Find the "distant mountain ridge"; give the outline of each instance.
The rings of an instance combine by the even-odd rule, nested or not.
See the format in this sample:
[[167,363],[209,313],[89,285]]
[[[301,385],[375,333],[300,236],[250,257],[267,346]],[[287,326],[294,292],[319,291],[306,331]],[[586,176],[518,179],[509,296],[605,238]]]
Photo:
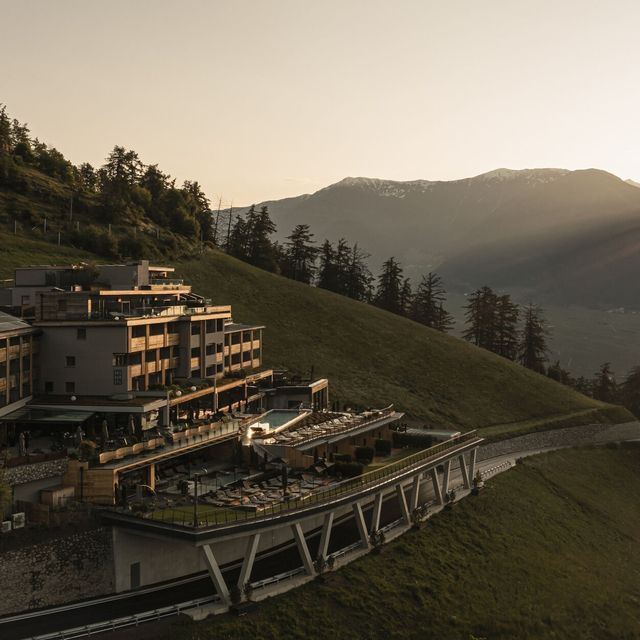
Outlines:
[[[608,277],[619,277],[636,266],[632,238],[640,237],[640,189],[610,173],[596,169],[572,171],[560,168],[512,170],[501,168],[477,176],[451,181],[412,180],[406,182],[363,177],[347,177],[312,194],[261,203],[268,206],[277,225],[280,238],[284,238],[297,223],[309,224],[317,240],[346,238],[370,252],[374,271],[385,258],[394,255],[401,261],[407,274],[415,278],[432,269],[441,270],[449,285],[465,290],[485,284],[523,289],[541,298],[553,298],[593,306],[629,303],[637,299],[640,307],[640,290],[626,288],[625,282],[611,288]],[[594,283],[591,288],[580,281],[580,270],[575,266],[584,262],[589,264],[588,272]],[[571,265],[565,265],[569,254]]]

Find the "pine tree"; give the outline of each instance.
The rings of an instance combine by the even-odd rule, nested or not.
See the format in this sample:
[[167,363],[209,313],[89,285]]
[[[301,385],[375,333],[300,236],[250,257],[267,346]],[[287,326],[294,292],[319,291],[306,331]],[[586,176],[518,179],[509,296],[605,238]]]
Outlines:
[[615,402],[617,394],[617,386],[614,373],[611,368],[611,363],[607,362],[602,364],[599,370],[595,375],[595,378],[593,386],[593,395],[595,399],[608,403]]
[[497,329],[497,297],[491,288],[486,286],[477,290],[468,296],[468,301],[465,307],[465,319],[467,327],[463,335],[464,340],[472,342],[476,345],[489,350],[495,350]]
[[348,264],[345,275],[345,295],[356,300],[363,301],[370,301],[371,295],[373,277],[367,266],[366,261],[369,256],[360,250],[356,242],[351,250]]
[[399,307],[399,314],[410,318],[414,295],[409,278],[405,278],[402,283],[402,286],[400,290]]
[[318,273],[318,277],[317,286],[327,290],[337,292],[338,284],[338,276],[336,262],[335,250],[329,240],[325,240],[319,252],[319,259],[320,263]]
[[442,307],[445,300],[445,291],[440,276],[433,272],[431,272],[422,277],[415,294],[412,307],[412,318],[416,321],[420,323],[433,328],[442,323],[442,312],[446,313]]
[[524,326],[521,333],[520,342],[518,352],[518,361],[524,366],[540,373],[544,373],[544,363],[546,362],[547,346],[547,331],[542,311],[536,305],[530,304],[525,308],[524,317]]
[[298,224],[292,231],[288,237],[284,247],[282,263],[282,274],[287,277],[308,284],[312,283],[316,270],[315,264],[319,250],[314,245],[313,235],[308,224]]
[[401,299],[403,284],[403,270],[393,256],[383,263],[381,274],[378,277],[378,283],[375,300],[376,305],[393,313],[402,314],[402,303]]
[[442,302],[438,309],[438,313],[435,324],[434,323],[433,328],[439,331],[444,333],[448,333],[455,325],[455,321],[452,315],[444,309]]
[[560,364],[559,360],[555,360],[557,361],[551,365],[547,369],[547,376],[552,379],[563,384],[573,386],[574,382],[568,370],[564,369]]
[[503,295],[496,298],[495,311],[495,343],[493,349],[496,353],[511,360],[515,360],[518,353],[519,336],[518,331],[518,323],[520,311],[518,305],[512,302],[510,295]]

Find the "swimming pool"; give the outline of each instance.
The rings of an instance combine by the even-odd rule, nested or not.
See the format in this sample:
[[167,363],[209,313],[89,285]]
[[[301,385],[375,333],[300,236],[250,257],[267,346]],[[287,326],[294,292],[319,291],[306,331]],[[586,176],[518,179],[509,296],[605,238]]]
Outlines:
[[249,423],[243,439],[243,444],[248,444],[254,432],[257,431],[256,435],[264,436],[269,433],[274,433],[288,429],[293,424],[299,421],[310,412],[307,410],[301,411],[296,409],[288,410],[283,410],[275,409],[267,412]]

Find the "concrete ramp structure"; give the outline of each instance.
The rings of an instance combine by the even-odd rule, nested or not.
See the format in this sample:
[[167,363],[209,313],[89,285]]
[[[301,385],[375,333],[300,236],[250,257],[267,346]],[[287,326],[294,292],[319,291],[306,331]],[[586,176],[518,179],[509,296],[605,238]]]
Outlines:
[[[356,555],[369,551],[371,547],[402,533],[411,527],[420,507],[431,504],[442,505],[450,499],[449,486],[453,468],[457,468],[465,489],[471,489],[474,476],[477,450],[483,439],[474,432],[468,432],[380,468],[313,493],[303,499],[298,499],[254,513],[222,511],[202,521],[196,514],[185,522],[183,513],[155,512],[143,516],[113,509],[103,511],[103,519],[113,527],[117,590],[122,591],[207,570],[222,609],[241,598],[249,585],[253,588],[267,584],[285,571],[310,578],[325,570],[336,558],[345,556],[345,550]],[[259,580],[254,571],[258,560],[261,564]],[[130,582],[133,575],[140,581],[135,585]]]

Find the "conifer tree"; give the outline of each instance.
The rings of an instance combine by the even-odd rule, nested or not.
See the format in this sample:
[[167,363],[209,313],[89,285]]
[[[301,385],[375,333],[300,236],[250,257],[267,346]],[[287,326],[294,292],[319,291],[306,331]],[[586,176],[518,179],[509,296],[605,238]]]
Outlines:
[[521,334],[518,352],[518,360],[524,366],[540,373],[544,373],[544,364],[547,358],[547,337],[548,333],[542,311],[536,305],[530,304],[525,308],[524,315],[524,325]]
[[393,313],[400,314],[402,313],[403,270],[393,256],[383,263],[382,270],[378,278],[378,283],[375,300],[375,305]]
[[518,323],[520,311],[518,305],[512,302],[510,295],[502,295],[495,298],[495,343],[493,349],[496,353],[511,360],[515,360],[518,354]]
[[433,328],[437,328],[451,322],[451,316],[444,310],[443,305],[446,293],[442,285],[442,281],[439,275],[433,272],[431,272],[422,277],[415,294],[412,307],[412,318],[416,321],[420,323]]
[[295,227],[287,238],[284,248],[282,262],[282,275],[301,282],[308,284],[312,282],[316,269],[315,264],[319,249],[314,246],[313,233],[311,233],[309,225],[305,224],[300,224]]
[[490,287],[485,286],[475,291],[468,296],[468,301],[465,307],[465,319],[467,327],[463,335],[464,339],[473,343],[478,346],[492,351],[495,349],[497,324],[496,318],[497,300],[497,296]]
[[593,396],[598,400],[610,403],[615,402],[617,393],[617,386],[614,373],[611,368],[611,363],[607,362],[602,364],[596,375],[593,386]]

